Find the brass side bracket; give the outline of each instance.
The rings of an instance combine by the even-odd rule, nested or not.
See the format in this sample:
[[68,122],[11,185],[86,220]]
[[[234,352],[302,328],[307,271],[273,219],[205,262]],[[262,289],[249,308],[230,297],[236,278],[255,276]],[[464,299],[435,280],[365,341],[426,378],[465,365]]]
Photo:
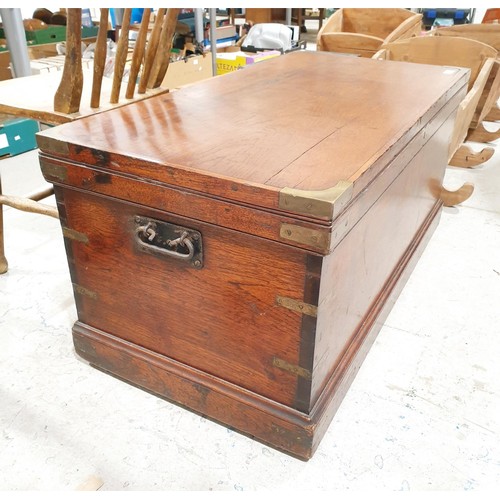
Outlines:
[[49,135],[51,129],[36,134],[36,138],[37,144],[40,150],[47,153],[52,153],[58,155],[69,156],[69,147],[67,143],[63,141],[54,138]]
[[290,224],[283,223],[280,227],[280,236],[281,238],[305,245],[323,253],[328,253],[330,246],[331,235],[328,228],[323,230],[319,230]]
[[304,368],[290,363],[277,357],[273,357],[273,366],[282,369],[307,380],[312,380],[312,375],[310,371]]
[[317,316],[317,306],[312,305],[298,300],[287,297],[277,296],[276,299],[276,303],[281,306],[296,312],[310,316],[315,317]]

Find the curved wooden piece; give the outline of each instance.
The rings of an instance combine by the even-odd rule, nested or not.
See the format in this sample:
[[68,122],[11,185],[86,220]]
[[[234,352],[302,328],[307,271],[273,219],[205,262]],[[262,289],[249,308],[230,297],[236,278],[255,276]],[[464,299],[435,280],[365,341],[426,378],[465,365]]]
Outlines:
[[467,144],[462,144],[457,150],[449,162],[450,166],[466,168],[473,168],[482,164],[489,160],[493,156],[495,149],[491,147],[486,147],[478,152],[474,152]]
[[470,141],[480,142],[484,143],[493,142],[500,138],[500,127],[495,131],[488,131],[481,122],[475,129],[470,129],[467,136],[467,140]]
[[380,48],[383,42],[382,39],[374,36],[355,33],[326,33],[322,35],[321,42],[322,51],[357,54],[363,57],[372,57]]
[[494,63],[486,82],[469,127],[475,129],[483,121],[490,121],[486,119],[493,108],[497,106],[497,101],[500,96],[500,60],[497,58]]
[[466,182],[463,186],[458,189],[454,191],[450,191],[443,187],[441,187],[440,197],[443,202],[444,206],[449,207],[454,206],[463,202],[467,200],[472,194],[474,190],[474,186],[472,183]]
[[485,119],[487,121],[496,121],[500,120],[500,109],[497,103],[491,109],[487,115]]
[[435,36],[462,37],[477,40],[493,47],[497,50],[500,50],[500,24],[477,24],[474,23],[470,24],[458,24],[453,26],[436,28],[431,32]]
[[402,39],[419,36],[422,29],[422,22],[423,14],[415,14],[404,21],[397,27],[385,38],[384,43],[388,43]]
[[[469,130],[473,116],[483,91],[486,81],[494,63],[494,59],[489,58],[484,62],[483,66],[472,87],[460,104],[457,113],[449,149],[449,162],[456,155],[457,151],[461,148]],[[475,164],[470,166],[477,166]],[[482,163],[484,160],[478,163]]]

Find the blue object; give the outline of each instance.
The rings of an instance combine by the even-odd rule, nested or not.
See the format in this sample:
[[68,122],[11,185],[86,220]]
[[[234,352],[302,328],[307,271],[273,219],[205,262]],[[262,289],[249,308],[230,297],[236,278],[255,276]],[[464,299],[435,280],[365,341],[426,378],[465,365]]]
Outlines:
[[35,135],[39,130],[39,125],[37,121],[29,119],[12,117],[12,119],[7,119],[0,123],[0,156],[13,156],[31,150],[36,149],[37,145]]
[[[144,11],[144,8],[132,8],[131,17],[131,24],[136,24],[141,22],[142,20],[143,15]],[[116,15],[115,10],[114,8],[110,8],[109,13],[110,15],[111,25],[113,29],[116,28],[117,23],[116,20]]]

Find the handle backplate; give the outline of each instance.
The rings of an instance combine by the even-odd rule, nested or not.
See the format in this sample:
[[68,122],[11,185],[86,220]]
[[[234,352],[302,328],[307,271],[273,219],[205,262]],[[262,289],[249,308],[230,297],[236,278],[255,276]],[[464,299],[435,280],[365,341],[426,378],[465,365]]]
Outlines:
[[171,258],[189,263],[193,267],[200,270],[203,266],[203,256],[202,237],[200,232],[192,229],[147,217],[139,216],[134,216],[134,222],[135,226],[134,235],[136,247],[141,251],[158,257]]

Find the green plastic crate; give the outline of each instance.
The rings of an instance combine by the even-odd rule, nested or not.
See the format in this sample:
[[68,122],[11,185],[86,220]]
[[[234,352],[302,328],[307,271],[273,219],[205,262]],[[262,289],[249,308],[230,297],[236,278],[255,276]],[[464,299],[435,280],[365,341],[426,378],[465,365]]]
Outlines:
[[87,38],[96,37],[98,33],[98,26],[93,26],[89,27],[83,26],[82,29],[82,38]]
[[[31,31],[25,30],[25,35],[28,45],[36,45],[40,44],[53,43],[63,41],[66,39],[66,27],[57,25],[49,25],[46,29],[35,30]],[[5,36],[4,29],[0,27],[0,38],[6,38]]]
[[49,25],[47,28],[33,31],[25,31],[26,39],[29,45],[37,45],[51,43],[61,42],[66,40],[66,26],[53,25]]

